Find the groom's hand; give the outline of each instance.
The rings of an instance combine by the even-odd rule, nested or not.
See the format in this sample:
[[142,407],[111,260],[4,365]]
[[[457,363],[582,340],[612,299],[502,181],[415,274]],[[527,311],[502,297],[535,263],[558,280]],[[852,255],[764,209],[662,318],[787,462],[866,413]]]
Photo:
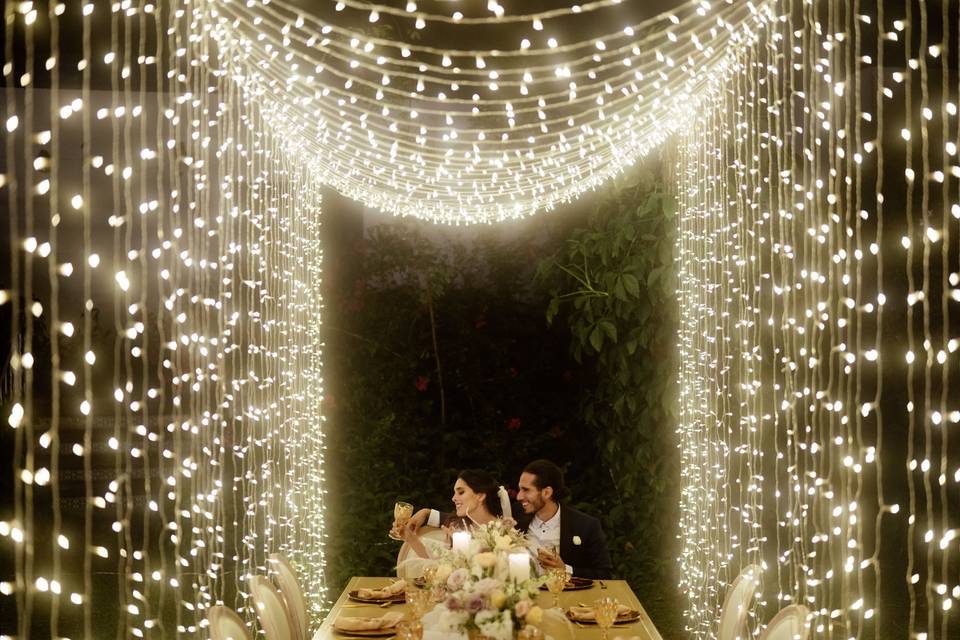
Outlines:
[[545,569],[564,569],[566,566],[559,554],[553,553],[541,548],[538,552],[538,559],[541,565]]
[[408,522],[408,525],[412,525],[414,532],[418,531],[421,526],[425,525],[429,517],[431,509],[426,508],[422,508],[413,515]]

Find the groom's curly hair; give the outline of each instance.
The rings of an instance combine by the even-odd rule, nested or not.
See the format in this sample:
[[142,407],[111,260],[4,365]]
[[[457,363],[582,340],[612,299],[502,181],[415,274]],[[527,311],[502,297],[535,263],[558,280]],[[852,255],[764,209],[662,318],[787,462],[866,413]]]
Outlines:
[[538,459],[526,465],[523,471],[536,477],[534,483],[538,490],[542,490],[547,487],[552,487],[554,501],[559,502],[567,497],[569,492],[564,482],[564,474],[562,470],[558,465],[551,461],[546,459]]

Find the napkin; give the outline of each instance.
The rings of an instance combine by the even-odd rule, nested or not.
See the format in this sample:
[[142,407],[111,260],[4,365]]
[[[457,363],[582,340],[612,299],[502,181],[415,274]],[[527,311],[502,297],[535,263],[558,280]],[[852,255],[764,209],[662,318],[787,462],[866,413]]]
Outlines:
[[342,631],[363,631],[383,629],[388,629],[397,625],[403,619],[404,614],[400,612],[388,612],[379,617],[338,617],[334,623],[334,629]]
[[406,585],[406,581],[401,579],[383,588],[376,589],[364,588],[358,589],[358,596],[365,599],[390,599],[404,592]]
[[[596,617],[593,607],[578,606],[574,606],[569,609],[571,617],[578,621],[595,621]],[[617,608],[617,616],[618,618],[629,614],[632,610],[627,606],[620,604]]]

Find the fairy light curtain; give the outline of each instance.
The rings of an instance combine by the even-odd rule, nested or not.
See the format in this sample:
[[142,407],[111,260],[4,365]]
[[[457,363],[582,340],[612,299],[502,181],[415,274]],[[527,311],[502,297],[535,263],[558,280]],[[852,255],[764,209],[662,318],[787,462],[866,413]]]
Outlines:
[[496,0],[485,3],[333,1],[314,15],[285,0],[5,2],[3,195],[9,212],[1,311],[10,338],[1,388],[13,500],[0,525],[8,571],[0,580],[1,633],[30,637],[204,637],[206,609],[223,602],[257,626],[244,586],[250,575],[270,573],[266,555],[277,550],[292,558],[318,619],[327,603],[324,562],[321,186],[326,184],[374,208],[446,224],[485,224],[546,210],[586,192],[654,150],[666,147],[675,157],[680,232],[679,430],[683,462],[680,573],[691,637],[713,637],[726,585],[749,563],[763,567],[763,587],[750,611],[753,636],[784,604],[804,604],[813,637],[948,637],[957,630],[960,400],[950,377],[960,342],[957,169],[958,3],[779,0],[694,0],[655,18],[633,20],[629,0],[601,0],[517,15]]
[[955,378],[960,337],[960,207],[957,203],[957,71],[958,3],[786,2],[774,5],[780,19],[737,55],[730,75],[711,87],[695,122],[678,136],[677,191],[680,208],[680,437],[682,454],[681,585],[690,598],[688,621],[693,637],[711,637],[727,585],[748,564],[763,566],[763,585],[750,615],[751,636],[786,604],[806,605],[812,638],[950,638],[958,633],[960,498],[960,396]]
[[[268,554],[280,551],[292,560],[317,615],[326,600],[323,577],[324,497],[320,182],[265,123],[264,116],[211,61],[207,42],[195,37],[195,12],[145,3],[26,3],[5,3],[7,59],[21,64],[5,66],[6,95],[4,191],[8,208],[10,281],[2,308],[12,347],[3,390],[5,436],[14,468],[13,504],[0,525],[5,554],[13,566],[0,585],[5,603],[0,632],[21,637],[197,637],[203,635],[206,609],[220,602],[254,619],[245,591],[248,576],[269,574]],[[82,38],[66,37],[61,27],[82,25]],[[11,54],[19,44],[24,58]]]

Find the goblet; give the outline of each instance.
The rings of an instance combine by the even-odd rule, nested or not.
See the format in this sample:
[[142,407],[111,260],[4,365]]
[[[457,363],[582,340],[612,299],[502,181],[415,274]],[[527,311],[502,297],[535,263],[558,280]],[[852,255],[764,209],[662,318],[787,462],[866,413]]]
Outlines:
[[397,640],[421,640],[423,635],[423,624],[418,620],[407,620],[405,619],[398,623],[396,627],[396,636]]
[[567,577],[565,569],[561,568],[549,569],[546,574],[546,583],[547,589],[553,597],[553,608],[559,607],[559,594],[563,592]]
[[405,593],[406,602],[410,608],[410,612],[412,619],[419,621],[427,611],[431,609],[434,604],[431,589],[420,588],[410,583],[408,583]]
[[537,627],[528,623],[518,633],[517,640],[544,640],[544,633]]
[[389,538],[399,541],[404,539],[401,536],[393,532],[402,530],[413,515],[413,505],[407,502],[397,501],[394,507],[394,527],[389,534]]
[[617,618],[619,603],[617,599],[609,596],[605,596],[596,600],[593,607],[597,624],[601,630],[601,636],[602,640],[607,640],[609,628],[613,625]]

